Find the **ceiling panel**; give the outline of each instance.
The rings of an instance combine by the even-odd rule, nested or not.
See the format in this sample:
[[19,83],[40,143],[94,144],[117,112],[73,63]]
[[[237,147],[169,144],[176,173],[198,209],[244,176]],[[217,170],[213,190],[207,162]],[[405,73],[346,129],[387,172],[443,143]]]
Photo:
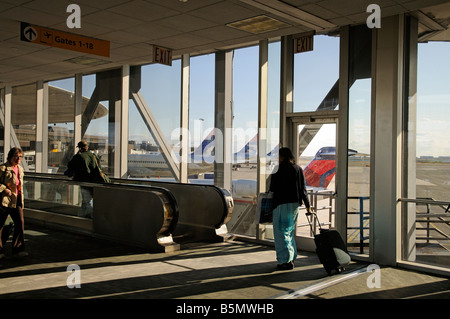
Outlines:
[[[343,25],[364,23],[368,15],[366,8],[373,0],[350,1],[346,0],[255,0],[251,1],[237,0],[189,0],[183,3],[178,0],[82,0],[75,1],[81,8],[81,29],[69,29],[66,24],[66,20],[69,15],[66,11],[67,5],[74,2],[70,0],[0,0],[0,82],[0,86],[20,84],[69,76],[79,72],[92,72],[128,64],[150,63],[152,59],[152,45],[159,45],[173,49],[174,58],[184,53],[199,54],[256,43],[262,39],[307,31],[311,28],[293,16],[305,14],[320,18],[332,27],[318,28],[318,32],[334,31],[332,25],[338,27]],[[109,64],[94,66],[79,65],[64,61],[78,57],[96,57],[91,55],[20,41],[20,21],[26,22],[63,31],[110,41],[111,45],[110,57],[97,57]],[[436,0],[378,0],[383,16],[387,16],[415,10],[422,9],[428,19],[434,20],[439,29],[444,30],[450,22],[450,1]],[[263,14],[289,24],[286,28],[255,35],[248,32],[227,27],[227,24]],[[448,39],[445,31],[431,34],[437,39]],[[278,10],[270,10],[260,4],[270,5]],[[428,9],[432,5],[438,5]]]
[[107,11],[111,12],[134,19],[137,19],[148,22],[151,21],[166,18],[172,16],[177,15],[179,12],[162,6],[144,1],[139,0],[135,0],[107,9]]

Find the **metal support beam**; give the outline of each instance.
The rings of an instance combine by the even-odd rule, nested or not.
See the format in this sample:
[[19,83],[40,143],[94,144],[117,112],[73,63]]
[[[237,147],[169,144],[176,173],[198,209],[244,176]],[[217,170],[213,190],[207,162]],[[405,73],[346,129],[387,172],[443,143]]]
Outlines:
[[350,39],[349,34],[350,30],[348,25],[340,29],[340,34],[339,89],[339,113],[337,133],[336,144],[337,155],[336,160],[336,178],[335,182],[336,188],[336,209],[335,228],[342,234],[347,234],[347,208],[348,186],[348,140],[349,118],[349,50]]
[[39,81],[37,82],[36,93],[36,137],[35,162],[36,172],[47,173],[48,159],[48,82]]
[[216,53],[215,58],[215,146],[214,179],[214,184],[231,192],[232,184],[232,114],[232,83],[233,51],[221,51]]
[[5,86],[4,105],[4,116],[1,117],[4,119],[4,162],[6,161],[7,155],[11,147],[12,132],[11,117],[11,104],[12,88],[8,85],[6,88]]
[[188,183],[188,166],[189,144],[189,88],[190,66],[190,58],[189,54],[184,54],[182,57],[181,94],[181,108],[180,115],[181,113],[180,124],[180,142],[181,146],[180,151],[180,182],[184,183]]
[[169,167],[174,177],[178,181],[180,181],[180,172],[179,167],[175,160],[177,160],[176,156],[171,148],[157,122],[146,103],[144,98],[140,92],[132,92],[132,98],[146,125],[155,140],[161,148],[161,152]]
[[118,154],[117,163],[118,168],[115,172],[115,176],[117,176],[120,178],[126,178],[128,169],[128,136],[129,114],[129,93],[130,65],[122,65],[122,92],[120,110],[120,130],[118,140],[118,147],[116,153]]
[[36,140],[35,147],[35,171],[39,173],[43,172],[42,169],[42,163],[43,165],[42,156],[43,153],[42,148],[43,140],[42,138],[44,110],[43,112],[43,81],[38,81],[36,84],[36,128],[35,135],[36,133],[35,140]]
[[294,64],[293,57],[293,40],[292,36],[284,36],[281,40],[281,67],[280,104],[280,147],[288,147],[292,148],[294,145],[294,134],[291,122],[287,120],[286,113],[293,113],[293,68]]
[[[405,71],[404,69],[405,90],[403,100],[403,139],[402,180],[403,184],[402,189],[402,198],[416,199],[416,156],[417,112],[417,71],[418,37],[418,19],[408,15],[405,20]],[[403,203],[402,212],[402,260],[415,261],[416,257],[416,203]]]
[[262,40],[259,44],[259,72],[258,95],[258,127],[259,129],[257,142],[258,146],[257,166],[258,170],[257,185],[257,193],[265,192],[266,190],[267,179],[266,170],[266,154],[268,153],[267,146],[267,120],[268,98],[268,40]]
[[[81,140],[84,134],[84,131],[82,134],[82,78],[82,74],[76,74],[75,77],[75,95],[74,118],[74,146]],[[75,147],[73,149],[74,153],[74,155],[77,151]]]
[[99,102],[99,89],[100,88],[96,87],[93,92],[90,98],[85,110],[82,112],[81,131],[81,139],[84,138],[85,132],[86,132],[89,125],[94,116],[97,107]]
[[372,154],[371,189],[371,245],[373,261],[381,265],[395,265],[401,256],[400,237],[400,218],[401,204],[397,200],[401,195],[401,168],[402,124],[403,86],[403,55],[404,33],[404,15],[398,15],[382,19],[383,28],[374,31],[376,35],[376,49],[373,87],[372,124],[372,140],[373,150]]

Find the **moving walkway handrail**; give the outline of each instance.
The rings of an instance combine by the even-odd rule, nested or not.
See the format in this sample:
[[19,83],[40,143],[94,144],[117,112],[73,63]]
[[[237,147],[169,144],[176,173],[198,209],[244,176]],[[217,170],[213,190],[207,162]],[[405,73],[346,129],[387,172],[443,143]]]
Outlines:
[[[119,179],[111,178],[111,181],[118,183],[135,183],[141,185],[162,185],[158,187],[166,188],[173,192],[176,198],[177,198],[177,202],[181,205],[181,198],[178,198],[177,197],[176,191],[171,187],[178,187],[203,188],[207,187],[213,190],[220,195],[222,206],[222,214],[219,219],[214,226],[217,230],[223,225],[227,223],[231,218],[233,213],[234,203],[231,194],[227,190],[212,184],[206,184],[184,183],[165,181],[152,180],[142,179]],[[183,209],[187,209],[184,206]],[[186,216],[182,216],[183,218]]]
[[118,187],[122,189],[148,190],[153,192],[157,192],[164,197],[165,201],[164,202],[169,204],[169,207],[165,206],[168,210],[164,217],[164,222],[159,234],[164,235],[169,235],[174,231],[179,217],[179,211],[177,202],[172,192],[165,188],[152,185],[146,185],[130,184],[118,183],[113,181],[109,184],[94,183],[73,181],[72,179],[62,175],[43,173],[25,172],[24,181],[53,182],[57,182],[62,184],[75,185],[90,187]]
[[[172,234],[178,234],[187,228],[201,236],[201,229],[219,230],[224,225],[231,219],[234,207],[233,199],[231,195],[227,190],[211,184],[199,184],[191,183],[187,184],[167,181],[159,181],[144,179],[121,179],[111,178],[112,185],[122,185],[128,187],[138,187],[142,185],[148,186],[157,189],[161,188],[169,192],[177,205],[176,228]],[[26,176],[41,178],[58,179],[62,181],[72,182],[70,178],[60,174],[38,173],[27,173]],[[203,200],[196,200],[198,194],[209,194]],[[98,184],[86,183],[86,186],[93,186],[102,187],[103,184]],[[212,238],[217,236],[215,230],[212,234]],[[214,193],[217,197],[212,196]]]

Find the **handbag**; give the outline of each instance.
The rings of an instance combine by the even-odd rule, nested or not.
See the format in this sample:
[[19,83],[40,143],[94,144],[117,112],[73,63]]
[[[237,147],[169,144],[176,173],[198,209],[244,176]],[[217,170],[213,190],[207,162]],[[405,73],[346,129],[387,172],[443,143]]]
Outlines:
[[273,221],[273,192],[266,192],[258,194],[258,198],[256,211],[255,222],[258,224],[271,224]]
[[93,173],[94,173],[93,175],[92,182],[99,183],[111,183],[111,181],[107,175],[103,173],[99,165],[98,166],[97,158],[94,153],[94,159],[96,166],[96,167]]

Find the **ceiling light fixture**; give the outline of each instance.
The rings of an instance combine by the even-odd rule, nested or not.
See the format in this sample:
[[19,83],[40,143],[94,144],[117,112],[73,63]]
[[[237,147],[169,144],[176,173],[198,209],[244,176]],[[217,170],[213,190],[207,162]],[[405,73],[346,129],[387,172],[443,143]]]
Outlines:
[[290,26],[289,24],[283,22],[270,17],[263,15],[258,16],[242,20],[227,24],[227,26],[237,29],[249,32],[254,34],[258,34],[262,33],[276,30]]
[[336,26],[328,21],[308,13],[293,6],[287,4],[280,1],[274,0],[239,0],[242,2],[275,15],[277,16],[310,28],[315,30],[328,29],[335,28]]
[[71,63],[89,66],[95,66],[110,63],[110,61],[103,60],[91,57],[84,56],[81,56],[73,58],[66,60],[65,61],[65,62],[69,62]]

